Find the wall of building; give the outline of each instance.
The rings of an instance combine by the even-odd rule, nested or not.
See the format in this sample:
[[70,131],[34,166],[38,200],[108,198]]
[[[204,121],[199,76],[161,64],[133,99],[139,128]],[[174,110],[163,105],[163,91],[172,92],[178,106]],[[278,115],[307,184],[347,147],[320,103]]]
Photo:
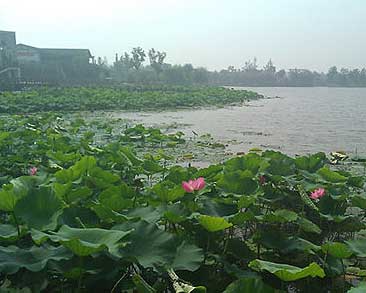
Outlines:
[[18,44],[16,48],[16,57],[19,64],[30,63],[38,63],[41,61],[40,57],[40,53],[38,49],[32,47],[19,44]]
[[1,31],[0,32],[0,47],[3,47],[4,45],[9,48],[15,48],[16,44],[16,41],[15,32]]

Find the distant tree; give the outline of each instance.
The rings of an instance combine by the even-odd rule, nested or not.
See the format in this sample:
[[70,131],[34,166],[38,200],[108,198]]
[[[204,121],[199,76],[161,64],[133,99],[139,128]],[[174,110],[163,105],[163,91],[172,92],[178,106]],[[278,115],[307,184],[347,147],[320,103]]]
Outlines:
[[153,48],[149,50],[148,54],[151,67],[155,70],[158,75],[162,70],[163,65],[167,54],[166,53],[166,52],[155,51],[155,49]]
[[329,68],[327,75],[327,80],[328,84],[332,85],[333,83],[333,85],[337,84],[339,77],[339,75],[338,70],[336,66],[332,66],[334,67]]
[[249,60],[245,62],[243,69],[243,71],[247,72],[256,71],[257,71],[258,67],[257,62],[257,58],[255,57],[254,56],[253,60]]
[[273,63],[271,59],[270,59],[264,67],[264,69],[263,67],[264,71],[271,73],[276,73],[276,68]]
[[125,52],[122,56],[121,54],[119,61],[122,67],[126,69],[130,69],[134,67],[134,63],[133,60],[127,52]]
[[237,70],[233,65],[229,65],[231,66],[228,66],[227,71],[230,72],[237,72]]
[[131,59],[133,67],[137,70],[139,70],[144,61],[145,61],[146,55],[144,51],[141,47],[136,47],[135,49],[134,47],[131,53],[132,55],[132,59]]

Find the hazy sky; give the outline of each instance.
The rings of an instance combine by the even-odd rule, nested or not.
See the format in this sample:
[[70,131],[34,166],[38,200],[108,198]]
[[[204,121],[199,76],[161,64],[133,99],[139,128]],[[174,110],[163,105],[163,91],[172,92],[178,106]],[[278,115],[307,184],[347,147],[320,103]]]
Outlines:
[[166,61],[170,63],[191,63],[196,66],[203,66],[209,69],[221,69],[231,65],[239,67],[247,60],[256,56],[261,66],[271,57],[278,68],[306,68],[326,71],[332,64],[341,67],[366,67],[366,0],[102,0],[0,0],[0,30],[12,30],[17,32],[17,42],[42,47],[89,48],[94,56],[107,56],[111,64],[116,52],[120,53],[138,45],[146,49],[153,47],[167,52],[168,56]]

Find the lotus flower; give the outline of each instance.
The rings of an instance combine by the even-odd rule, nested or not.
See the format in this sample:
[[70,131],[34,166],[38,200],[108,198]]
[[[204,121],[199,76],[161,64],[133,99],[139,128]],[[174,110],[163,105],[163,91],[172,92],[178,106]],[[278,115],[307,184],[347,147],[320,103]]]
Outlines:
[[325,194],[325,189],[323,188],[319,188],[315,190],[310,194],[310,198],[316,200],[324,196]]
[[260,177],[259,175],[259,183],[260,185],[264,185],[266,183],[266,179],[265,176],[261,175]]
[[31,167],[29,170],[29,175],[31,176],[35,176],[36,175],[38,170],[37,167]]
[[204,188],[205,186],[205,181],[203,177],[199,177],[198,179],[192,180],[187,181],[189,182],[183,181],[182,183],[182,187],[186,192],[191,193],[197,190],[200,190]]

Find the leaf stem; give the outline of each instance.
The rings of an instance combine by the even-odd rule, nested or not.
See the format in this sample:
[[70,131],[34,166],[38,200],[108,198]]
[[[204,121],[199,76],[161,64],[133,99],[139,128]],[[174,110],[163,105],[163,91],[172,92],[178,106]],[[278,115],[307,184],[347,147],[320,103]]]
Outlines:
[[114,285],[111,291],[111,293],[113,293],[116,289],[121,281],[126,277],[129,272],[128,269],[121,277]]
[[16,216],[14,210],[12,213],[14,220],[15,223],[17,228],[18,238],[20,238],[20,234],[21,235],[19,223]]

